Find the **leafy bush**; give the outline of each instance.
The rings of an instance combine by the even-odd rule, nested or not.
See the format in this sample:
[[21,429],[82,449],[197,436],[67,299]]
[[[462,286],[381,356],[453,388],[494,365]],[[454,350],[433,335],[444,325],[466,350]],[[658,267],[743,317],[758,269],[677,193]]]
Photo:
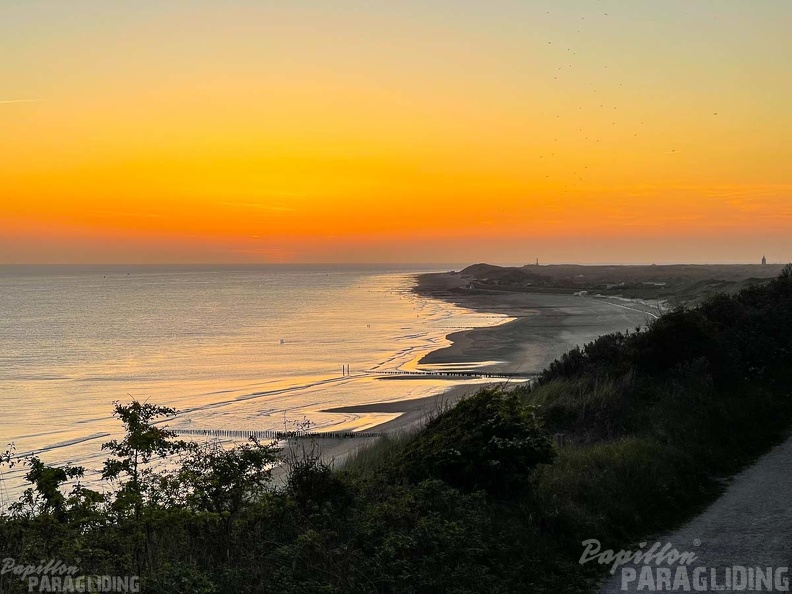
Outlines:
[[465,491],[483,490],[493,495],[501,496],[524,485],[530,473],[538,464],[550,462],[554,454],[552,443],[544,431],[533,409],[525,406],[517,396],[497,389],[489,389],[463,400],[428,423],[424,430],[405,446],[393,462],[395,471],[415,482],[431,478],[437,478]]
[[[718,494],[718,478],[731,475],[786,434],[792,422],[792,265],[776,281],[729,296],[715,296],[694,310],[677,309],[639,332],[611,334],[566,354],[548,368],[535,385],[505,391],[485,390],[436,416],[422,431],[393,437],[354,457],[349,469],[338,473],[312,455],[293,461],[284,489],[270,483],[277,448],[255,442],[232,448],[184,443],[160,424],[173,410],[141,403],[116,404],[115,414],[127,429],[124,439],[105,444],[112,455],[104,470],[116,490],[105,496],[79,486],[82,468],[56,468],[30,458],[26,476],[31,485],[10,516],[0,516],[0,557],[35,564],[46,558],[62,559],[93,575],[140,575],[146,592],[330,593],[511,592],[557,593],[594,591],[598,567],[578,565],[581,539],[595,537],[617,550],[685,519]],[[27,585],[0,575],[0,590],[26,592]],[[150,463],[161,456],[171,461],[155,472]],[[0,464],[15,462],[10,453],[0,455]],[[66,495],[67,484],[78,481]]]

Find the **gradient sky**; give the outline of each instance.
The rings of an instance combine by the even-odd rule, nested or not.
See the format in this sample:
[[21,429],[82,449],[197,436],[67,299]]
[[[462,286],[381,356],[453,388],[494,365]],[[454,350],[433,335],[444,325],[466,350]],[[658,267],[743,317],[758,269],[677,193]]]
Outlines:
[[538,256],[542,262],[728,262],[792,260],[792,37],[790,0],[364,1],[176,1],[0,0],[0,263],[293,262],[528,262]]

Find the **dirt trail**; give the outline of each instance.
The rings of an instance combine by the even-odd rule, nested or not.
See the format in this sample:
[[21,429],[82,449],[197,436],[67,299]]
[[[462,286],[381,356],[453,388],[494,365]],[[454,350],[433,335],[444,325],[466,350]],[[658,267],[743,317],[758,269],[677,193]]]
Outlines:
[[[707,589],[698,591],[740,592],[769,591],[765,588],[735,587],[726,587],[726,568],[737,566],[748,568],[781,568],[792,567],[792,437],[764,456],[753,466],[737,475],[724,494],[705,511],[676,532],[658,539],[661,544],[671,543],[678,551],[695,553],[697,559],[688,566],[691,579],[690,591],[696,591],[693,581],[694,568],[707,567]],[[638,588],[642,565],[628,564],[616,570],[614,577],[607,582],[602,590],[603,594],[614,594],[618,592],[644,592],[673,590],[673,578],[678,566],[666,564],[659,566],[671,568],[672,582],[669,588]],[[636,569],[636,579],[622,587],[623,567]],[[711,583],[711,568],[717,568],[717,585]],[[792,581],[792,574],[781,570],[781,578]],[[778,584],[774,584],[772,591],[778,591]],[[607,543],[603,543],[603,549],[611,548]],[[647,545],[647,550],[656,540],[652,540]]]

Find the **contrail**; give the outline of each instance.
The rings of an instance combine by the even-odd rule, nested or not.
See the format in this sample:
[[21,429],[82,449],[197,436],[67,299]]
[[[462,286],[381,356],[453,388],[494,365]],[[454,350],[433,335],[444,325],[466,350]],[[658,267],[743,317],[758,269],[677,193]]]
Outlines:
[[19,99],[15,100],[0,100],[0,104],[8,104],[21,103],[36,102],[39,100],[35,99]]

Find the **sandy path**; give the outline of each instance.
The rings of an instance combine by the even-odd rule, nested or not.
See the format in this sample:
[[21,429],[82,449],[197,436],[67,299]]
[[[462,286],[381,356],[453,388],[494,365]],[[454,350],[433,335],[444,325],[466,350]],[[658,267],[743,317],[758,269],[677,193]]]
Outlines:
[[[695,567],[718,568],[719,585],[726,585],[724,568],[738,566],[748,567],[775,568],[792,566],[792,437],[764,456],[753,466],[736,476],[724,494],[705,511],[678,531],[658,539],[663,546],[669,541],[679,552],[693,552],[698,558],[688,567],[691,577]],[[606,583],[602,590],[603,594],[614,594],[618,592],[642,592],[653,591],[645,588],[638,590],[638,579],[622,588],[622,570],[617,568],[615,576]],[[761,591],[754,588],[715,590],[710,582],[705,591]],[[635,569],[639,577],[642,565],[629,564],[624,566]],[[660,567],[671,567],[673,573],[677,567],[666,564]],[[608,543],[603,543],[603,549],[611,548]],[[784,575],[792,581],[792,575],[788,572]],[[655,543],[653,538],[647,547]]]

